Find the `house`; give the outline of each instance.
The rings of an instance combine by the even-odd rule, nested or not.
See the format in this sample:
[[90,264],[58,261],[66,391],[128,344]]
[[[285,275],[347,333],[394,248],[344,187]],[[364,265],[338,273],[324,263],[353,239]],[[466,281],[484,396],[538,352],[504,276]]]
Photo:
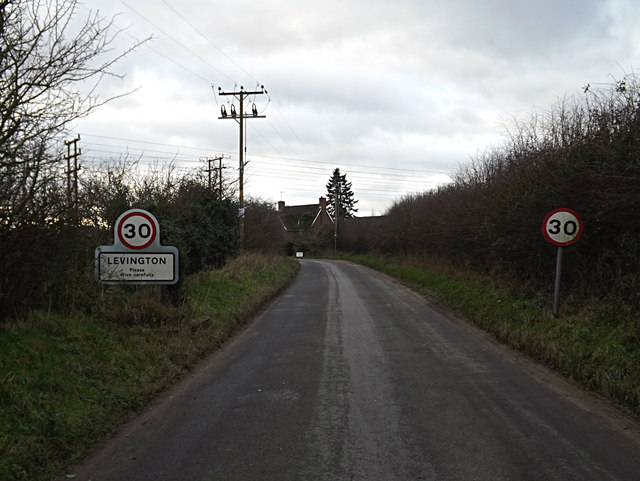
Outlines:
[[287,240],[293,242],[303,233],[319,233],[333,227],[333,220],[329,215],[327,211],[326,198],[320,197],[317,204],[290,206],[286,206],[284,201],[278,201],[278,215],[286,233]]

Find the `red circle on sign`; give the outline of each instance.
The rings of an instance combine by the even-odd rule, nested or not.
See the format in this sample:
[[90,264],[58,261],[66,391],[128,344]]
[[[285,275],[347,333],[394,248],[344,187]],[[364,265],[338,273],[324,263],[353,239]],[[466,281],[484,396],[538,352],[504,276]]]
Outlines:
[[[573,244],[581,237],[583,230],[583,222],[579,215],[571,209],[565,208],[560,208],[554,210],[547,214],[542,224],[542,229],[544,237],[551,243],[559,247],[565,247]],[[558,224],[553,227],[558,230],[557,234],[561,234],[561,230],[565,228],[565,235],[572,236],[566,241],[559,241],[553,237],[554,232],[548,230],[548,224],[552,217],[556,216],[556,214],[567,214],[575,218],[575,223],[577,223],[576,230],[572,233],[566,232],[566,225],[564,225],[558,220]]]
[[[144,212],[135,211],[130,213],[123,217],[118,225],[117,230],[118,236],[123,245],[128,248],[135,250],[140,250],[144,249],[148,247],[155,241],[157,233],[156,228],[156,224],[150,216]],[[122,229],[126,220],[136,216],[141,217],[148,221],[151,227],[151,232],[149,238],[145,243],[141,245],[137,245],[131,244],[126,240],[123,234]]]

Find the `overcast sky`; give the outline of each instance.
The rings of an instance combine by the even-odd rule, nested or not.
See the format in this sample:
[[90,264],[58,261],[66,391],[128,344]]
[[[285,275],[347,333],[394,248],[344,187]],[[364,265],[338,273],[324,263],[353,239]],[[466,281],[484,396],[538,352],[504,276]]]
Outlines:
[[381,214],[403,195],[428,190],[448,181],[462,163],[505,141],[506,126],[515,118],[526,121],[535,110],[545,110],[562,97],[582,94],[584,84],[604,87],[634,70],[640,62],[640,3],[636,0],[265,0],[180,0],[83,0],[77,15],[85,17],[91,10],[109,18],[117,14],[115,24],[126,31],[116,39],[121,47],[152,35],[153,39],[114,68],[126,78],[104,84],[104,95],[138,88],[134,93],[109,104],[73,126],[73,133],[81,133],[82,160],[88,169],[103,159],[116,158],[126,152],[143,163],[176,161],[181,169],[194,170],[203,165],[202,159],[224,154],[227,178],[237,179],[239,128],[234,120],[218,120],[222,103],[229,109],[233,98],[215,95],[219,86],[225,91],[266,89],[267,93],[250,98],[245,110],[250,111],[253,101],[265,119],[248,119],[245,195],[273,202],[283,199],[289,205],[313,203],[326,192],[326,183],[335,167],[346,173],[359,204],[359,216]]

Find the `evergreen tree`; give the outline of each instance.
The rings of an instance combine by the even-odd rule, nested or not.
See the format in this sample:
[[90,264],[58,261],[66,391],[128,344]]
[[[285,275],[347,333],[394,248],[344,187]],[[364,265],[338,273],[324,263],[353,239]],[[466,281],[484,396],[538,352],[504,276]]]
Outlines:
[[340,174],[339,168],[336,168],[331,176],[327,185],[327,210],[330,216],[335,217],[335,206],[336,194],[338,199],[338,218],[353,218],[358,209],[354,207],[358,200],[354,199],[354,192],[351,190],[352,184],[346,180],[346,174]]

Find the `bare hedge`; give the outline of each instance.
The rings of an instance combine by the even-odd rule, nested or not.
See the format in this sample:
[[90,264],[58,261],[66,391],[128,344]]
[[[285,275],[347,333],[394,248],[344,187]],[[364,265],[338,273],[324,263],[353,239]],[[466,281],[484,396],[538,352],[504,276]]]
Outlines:
[[587,90],[582,96],[562,100],[545,112],[538,113],[527,122],[514,122],[509,132],[510,140],[503,146],[487,152],[461,168],[451,184],[420,194],[406,196],[389,209],[373,248],[386,253],[425,253],[471,264],[479,268],[500,270],[530,285],[541,287],[550,285],[553,279],[555,248],[546,242],[541,233],[542,222],[547,212],[560,207],[572,208],[580,214],[585,224],[584,234],[579,242],[566,251],[566,282],[579,292],[598,294],[614,285],[620,295],[640,305],[640,132],[640,84],[635,76],[629,76],[605,90]]

